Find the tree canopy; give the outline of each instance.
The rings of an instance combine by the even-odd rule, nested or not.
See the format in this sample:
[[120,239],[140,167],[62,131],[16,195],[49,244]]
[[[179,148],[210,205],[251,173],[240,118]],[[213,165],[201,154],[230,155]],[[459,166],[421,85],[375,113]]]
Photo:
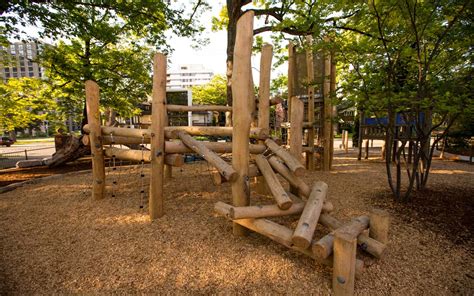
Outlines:
[[222,75],[214,75],[211,80],[211,81],[205,84],[192,87],[193,101],[198,104],[211,105],[226,105],[226,78]]

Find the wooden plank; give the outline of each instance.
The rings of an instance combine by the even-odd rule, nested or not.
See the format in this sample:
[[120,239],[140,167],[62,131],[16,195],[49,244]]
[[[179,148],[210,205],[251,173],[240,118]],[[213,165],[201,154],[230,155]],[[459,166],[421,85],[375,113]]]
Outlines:
[[324,100],[323,115],[323,136],[322,143],[324,148],[323,153],[323,158],[322,167],[323,171],[329,171],[331,168],[331,142],[334,140],[331,138],[332,132],[332,115],[333,113],[331,100],[330,96],[331,60],[330,53],[325,51],[324,58],[324,72],[323,95]]
[[[252,119],[251,104],[250,100],[254,98],[248,94],[251,90],[250,80],[248,78],[251,71],[251,55],[253,40],[253,25],[254,11],[246,11],[239,19],[237,23],[236,39],[235,43],[233,60],[234,62],[232,80],[233,109],[232,118],[233,124],[232,133],[233,141],[232,149],[233,153],[232,158],[232,165],[238,176],[236,180],[232,184],[232,190],[233,204],[236,206],[247,206],[250,202],[250,193],[248,172],[249,162],[249,142],[250,126]],[[234,222],[233,227],[233,235],[245,235],[245,228]]]
[[152,221],[164,215],[164,169],[165,147],[165,128],[167,116],[166,113],[166,80],[167,58],[164,54],[158,53],[154,55],[153,64],[153,78],[152,101],[152,118],[150,138],[151,148],[151,174],[150,183],[149,206],[149,216]]
[[319,217],[321,213],[324,201],[326,197],[328,188],[327,184],[321,181],[319,181],[314,184],[309,198],[301,215],[296,228],[292,236],[292,242],[297,246],[305,249],[309,247],[311,243],[314,233],[316,227],[318,223]]
[[302,176],[304,173],[305,169],[303,165],[294,157],[287,151],[272,140],[268,138],[265,142],[265,143],[269,149],[283,160],[290,170],[292,172],[297,176]]
[[231,165],[230,165],[217,155],[216,153],[209,149],[202,143],[192,138],[191,136],[184,132],[180,131],[177,135],[183,142],[187,146],[204,158],[207,162],[219,170],[223,177],[230,181],[235,181],[237,178],[237,172],[233,169]]
[[283,188],[278,179],[272,168],[265,157],[262,155],[256,155],[255,159],[258,167],[265,179],[271,192],[275,199],[280,209],[285,210],[289,209],[293,203],[286,192]]
[[91,146],[92,164],[93,185],[92,192],[92,197],[95,199],[100,199],[104,198],[105,184],[105,171],[104,158],[101,140],[101,131],[100,126],[101,122],[100,117],[99,102],[100,98],[99,91],[99,87],[96,82],[89,80],[85,82],[86,101],[87,117],[90,128],[90,133],[89,138]]

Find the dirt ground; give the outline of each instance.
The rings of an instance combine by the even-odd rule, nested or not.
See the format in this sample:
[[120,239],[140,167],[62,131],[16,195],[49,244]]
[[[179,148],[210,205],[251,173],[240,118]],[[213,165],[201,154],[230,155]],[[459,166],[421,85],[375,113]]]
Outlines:
[[[215,201],[231,202],[230,184],[214,185],[204,162],[198,162],[173,171],[174,179],[166,184],[165,216],[152,223],[148,223],[146,196],[140,196],[140,190],[148,185],[147,178],[140,179],[139,168],[121,168],[108,176],[108,197],[99,201],[91,200],[91,176],[87,173],[71,175],[59,180],[49,180],[17,189],[0,195],[0,288],[1,294],[142,293],[191,294],[318,294],[327,295],[331,293],[331,268],[317,264],[312,260],[255,233],[245,237],[233,237],[231,223],[213,213]],[[417,193],[412,204],[394,203],[388,194],[383,163],[375,158],[359,162],[351,155],[337,155],[332,172],[307,172],[304,178],[309,184],[321,179],[329,184],[329,198],[335,206],[334,216],[346,221],[355,216],[365,214],[375,207],[386,209],[392,216],[390,243],[383,259],[378,260],[359,252],[358,257],[365,261],[366,268],[362,277],[356,280],[355,289],[357,295],[474,295],[474,165],[434,160],[429,190]],[[271,198],[253,195],[255,203],[272,203]],[[318,233],[326,232],[321,225]]]

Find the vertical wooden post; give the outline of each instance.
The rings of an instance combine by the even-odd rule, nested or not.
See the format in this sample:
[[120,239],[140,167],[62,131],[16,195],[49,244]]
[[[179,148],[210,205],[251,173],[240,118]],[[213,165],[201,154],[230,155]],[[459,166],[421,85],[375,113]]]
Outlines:
[[353,295],[354,290],[356,261],[357,239],[349,234],[344,232],[335,232],[333,251],[334,255],[333,270],[333,290],[335,295]]
[[165,55],[160,53],[154,55],[153,64],[153,78],[152,101],[152,117],[151,128],[152,136],[150,141],[151,145],[151,176],[150,183],[149,206],[149,216],[152,221],[164,215],[164,202],[163,183],[164,175],[165,139],[164,130],[166,123],[166,77],[167,59]]
[[96,82],[89,80],[85,82],[86,101],[87,117],[90,128],[90,133],[89,135],[92,159],[93,186],[92,195],[94,199],[100,199],[104,198],[105,184],[105,177],[104,156],[101,139],[101,126],[99,106],[99,87]]
[[292,108],[290,116],[291,127],[291,132],[292,136],[290,140],[290,152],[299,162],[303,164],[302,155],[302,143],[303,139],[302,138],[303,134],[302,132],[304,109],[304,103],[300,99],[296,97],[292,97],[291,100]]
[[[234,169],[238,174],[238,178],[232,184],[232,193],[234,206],[249,206],[250,200],[249,179],[248,175],[249,165],[249,136],[251,120],[250,100],[254,97],[249,95],[251,86],[248,78],[251,72],[251,54],[253,39],[253,22],[254,12],[248,11],[240,17],[237,23],[236,39],[234,53],[234,60],[232,80],[233,109],[232,116],[233,122],[232,161],[232,165]],[[235,223],[233,223],[233,235],[245,235],[245,228]]]
[[[288,45],[288,100],[287,98],[288,105],[287,116],[287,120],[291,123],[290,119],[292,106],[291,105],[291,99],[293,96],[293,92],[295,85],[295,74],[296,68],[295,70],[296,65],[295,56],[295,47],[294,45],[291,41]],[[291,138],[291,130],[287,128],[287,143],[289,143]]]
[[324,55],[324,75],[323,92],[324,108],[323,141],[323,163],[322,167],[324,171],[329,171],[331,168],[331,143],[333,139],[331,137],[332,133],[332,115],[333,111],[332,108],[332,104],[330,96],[331,74],[331,57],[329,52],[325,50]]
[[363,135],[364,129],[362,126],[364,121],[365,121],[364,113],[362,110],[359,117],[359,126],[358,145],[358,159],[360,162],[362,155],[362,151]]
[[388,244],[388,237],[390,222],[390,217],[387,211],[377,209],[373,209],[370,213],[370,224],[369,237],[370,237],[384,244]]
[[172,179],[172,166],[170,165],[166,165],[165,163],[164,168],[164,178],[170,180],[168,179]]
[[345,148],[345,152],[346,154],[348,153],[349,143],[348,145],[349,141],[349,133],[346,129],[345,134],[345,143],[344,141]]
[[[270,128],[270,82],[271,68],[272,62],[273,46],[269,44],[264,44],[262,50],[261,54],[260,69],[259,90],[258,113],[258,127],[269,130]],[[263,176],[257,176],[256,179],[256,191],[260,194],[268,194],[269,192],[268,187]],[[264,141],[259,141],[260,144],[264,144]]]
[[[337,76],[336,67],[335,51],[332,49],[330,52],[330,62],[331,66],[330,73],[330,97],[331,99],[335,97],[336,95],[336,74]],[[330,162],[329,166],[331,170],[334,156],[334,129],[335,125],[333,123],[333,118],[337,118],[337,109],[335,105],[333,106],[331,101],[332,114],[331,119],[331,124],[330,147]]]
[[[310,47],[306,52],[307,78],[310,84],[308,87],[308,114],[307,119],[311,123],[311,127],[308,130],[308,146],[310,149],[310,151],[306,152],[306,168],[309,170],[315,170],[314,159],[314,140],[315,136],[314,123],[315,118],[314,113],[315,112],[314,105],[314,70],[313,51]],[[309,35],[305,38],[309,46],[312,46],[312,36]]]
[[364,141],[366,141],[365,144],[365,157],[363,158],[368,159],[369,157],[369,141],[371,140],[367,139]]

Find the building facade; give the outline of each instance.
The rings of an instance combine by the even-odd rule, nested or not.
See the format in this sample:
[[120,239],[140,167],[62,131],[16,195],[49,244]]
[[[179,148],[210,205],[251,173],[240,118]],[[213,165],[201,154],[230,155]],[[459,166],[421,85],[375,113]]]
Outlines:
[[200,64],[188,64],[184,65],[181,65],[176,69],[169,71],[167,75],[167,89],[187,89],[193,86],[197,85],[201,85],[209,82],[213,76],[213,72],[210,70],[205,68],[205,66]]
[[18,42],[10,44],[8,47],[0,46],[0,53],[1,57],[0,62],[0,77],[5,81],[11,78],[31,77],[36,78],[42,78],[43,72],[40,66],[35,61],[39,51],[39,44],[34,42]]

